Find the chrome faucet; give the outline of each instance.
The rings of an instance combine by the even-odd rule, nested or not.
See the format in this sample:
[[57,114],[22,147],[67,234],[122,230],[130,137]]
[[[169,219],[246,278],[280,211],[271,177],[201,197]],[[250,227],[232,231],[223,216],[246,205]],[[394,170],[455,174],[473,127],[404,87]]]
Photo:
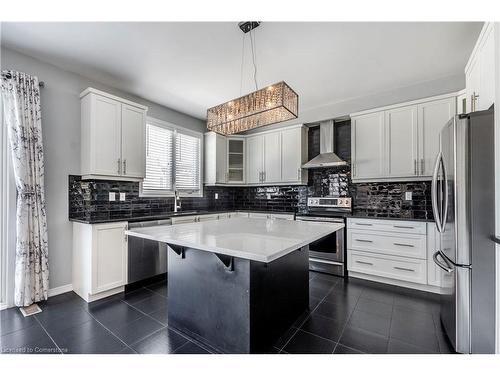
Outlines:
[[174,193],[174,212],[179,212],[177,211],[181,209],[181,201],[178,190],[175,190]]

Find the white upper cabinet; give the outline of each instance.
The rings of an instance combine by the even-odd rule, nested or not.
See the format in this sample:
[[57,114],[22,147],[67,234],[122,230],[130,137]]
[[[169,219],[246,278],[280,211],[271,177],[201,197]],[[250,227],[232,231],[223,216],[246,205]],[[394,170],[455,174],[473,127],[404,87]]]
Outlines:
[[442,128],[456,113],[456,94],[453,93],[372,110],[351,115],[352,169],[352,180],[356,182],[363,181],[396,181],[418,179],[431,179],[434,164],[439,148],[439,135]]
[[145,177],[145,164],[144,137],[147,107],[131,102],[92,88],[88,88],[80,94],[81,102],[81,128],[82,142],[81,155],[82,175],[86,178],[104,178],[128,180],[137,180]]
[[144,171],[145,171],[145,150],[144,127],[140,125],[146,123],[146,115],[145,111],[139,108],[125,104],[122,104],[121,108],[122,118],[122,175],[139,178],[145,177]]
[[358,179],[375,178],[384,175],[384,112],[380,112],[352,117],[351,126],[352,162],[353,168],[352,179]]
[[469,112],[488,109],[494,102],[495,92],[495,50],[494,33],[495,23],[489,22],[484,25],[465,68],[466,82],[466,90],[467,112]]
[[227,182],[227,171],[226,167],[227,159],[227,143],[225,138],[217,134],[216,141],[216,166],[220,168],[216,168],[216,183],[223,183]]
[[387,168],[386,174],[390,177],[405,177],[417,175],[417,106],[408,106],[385,111],[385,123],[387,142],[386,152]]
[[251,184],[262,183],[263,179],[264,161],[263,162],[264,154],[264,139],[262,135],[257,135],[246,138],[246,144],[247,176],[247,183]]
[[263,136],[264,140],[264,165],[263,182],[268,183],[276,183],[281,182],[281,162],[282,158],[281,145],[281,132],[270,132],[272,133],[267,133]]
[[227,154],[227,142],[225,137],[214,132],[210,132],[204,134],[205,154],[204,162],[205,166],[204,176],[205,180],[205,184],[221,184],[226,182],[227,172],[226,168]]
[[82,174],[114,175],[119,175],[121,167],[120,163],[121,153],[121,102],[97,95],[89,95],[82,100],[82,120],[84,115],[86,121],[82,121],[82,131],[88,132],[88,136],[81,137],[88,141],[82,147]]
[[442,128],[456,113],[456,99],[452,97],[423,103],[418,105],[418,148],[419,146],[417,169],[420,176],[432,177],[433,169],[436,157],[439,151],[440,143],[439,135]]
[[211,132],[205,134],[205,184],[238,185],[303,184],[307,183],[308,174],[306,169],[302,169],[302,165],[307,161],[308,145],[307,138],[308,128],[302,125],[293,125],[285,128],[260,132],[255,134],[231,136],[227,137]]
[[300,168],[307,160],[307,129],[303,127],[297,127],[281,131],[281,149],[282,153],[281,162],[281,172],[282,174],[281,179],[283,182],[300,183],[307,180],[306,174],[308,170]]

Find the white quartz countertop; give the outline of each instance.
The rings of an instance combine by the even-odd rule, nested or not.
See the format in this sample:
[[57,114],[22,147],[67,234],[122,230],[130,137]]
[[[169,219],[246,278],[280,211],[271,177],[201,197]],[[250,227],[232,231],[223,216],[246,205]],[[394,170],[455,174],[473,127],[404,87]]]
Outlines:
[[135,228],[124,232],[128,235],[167,243],[251,260],[268,263],[334,232],[344,228],[344,223],[323,223],[287,220],[252,218],[229,218],[202,222],[155,226],[143,228]]

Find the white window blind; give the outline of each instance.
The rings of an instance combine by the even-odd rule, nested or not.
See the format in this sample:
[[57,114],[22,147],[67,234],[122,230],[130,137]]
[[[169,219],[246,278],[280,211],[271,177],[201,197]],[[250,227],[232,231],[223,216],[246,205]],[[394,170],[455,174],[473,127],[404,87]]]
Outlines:
[[171,195],[175,189],[186,194],[202,193],[201,180],[201,147],[202,135],[196,133],[183,130],[177,130],[177,127],[156,120],[146,123],[146,176],[142,184],[142,194],[152,196]]
[[200,187],[200,138],[177,132],[176,137],[176,147],[175,170],[175,185],[176,189],[186,191],[197,191]]
[[172,130],[150,124],[146,124],[146,177],[143,181],[143,190],[166,191],[173,191],[173,165],[172,160],[174,133]]

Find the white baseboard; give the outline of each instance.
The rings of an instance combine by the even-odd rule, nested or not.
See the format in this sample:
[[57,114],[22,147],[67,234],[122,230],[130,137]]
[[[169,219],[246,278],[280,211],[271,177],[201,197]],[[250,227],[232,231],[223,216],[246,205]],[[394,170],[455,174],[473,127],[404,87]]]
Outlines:
[[398,286],[428,292],[438,294],[442,294],[441,288],[432,285],[420,284],[409,282],[371,275],[350,271],[348,273],[349,277],[359,278],[362,279],[377,282]]
[[[49,298],[54,296],[72,291],[73,291],[73,287],[72,284],[68,284],[62,286],[50,289],[49,289],[48,294]],[[14,306],[9,306],[5,303],[0,303],[0,310],[3,310]]]
[[73,287],[72,284],[66,284],[68,285],[63,285],[58,287],[49,289],[48,294],[49,298],[50,297],[65,293],[72,291],[73,291]]

